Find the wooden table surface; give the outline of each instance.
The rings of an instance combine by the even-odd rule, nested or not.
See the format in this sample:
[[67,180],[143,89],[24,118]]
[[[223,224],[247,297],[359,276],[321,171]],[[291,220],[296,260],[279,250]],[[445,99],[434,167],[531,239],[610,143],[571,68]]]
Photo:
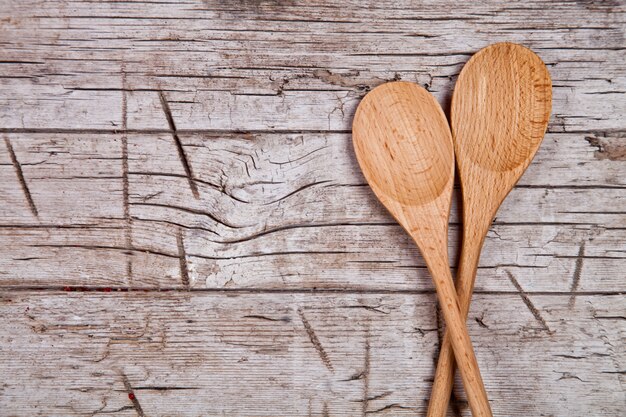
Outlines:
[[[553,78],[553,113],[547,136],[532,165],[502,207],[486,241],[468,324],[495,416],[625,416],[626,348],[626,7],[623,1],[495,2],[331,1],[43,1],[1,0],[0,17],[0,416],[424,416],[443,327],[432,284],[417,249],[374,197],[357,167],[351,143],[351,122],[356,105],[368,90],[388,80],[415,81],[430,90],[447,110],[456,77],[470,55],[492,42],[513,40],[531,48],[546,62]],[[470,416],[461,387],[457,383],[450,416]],[[453,207],[449,250],[458,253],[459,212]]]

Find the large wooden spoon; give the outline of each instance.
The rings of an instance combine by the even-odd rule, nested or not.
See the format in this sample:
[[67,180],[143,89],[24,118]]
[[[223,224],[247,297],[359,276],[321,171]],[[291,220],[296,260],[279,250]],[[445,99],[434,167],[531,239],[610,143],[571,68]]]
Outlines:
[[[463,243],[457,276],[457,292],[463,316],[467,317],[480,254],[485,237],[501,203],[517,182],[532,160],[545,134],[551,109],[551,80],[546,67],[539,57],[527,48],[511,43],[498,43],[485,48],[474,55],[464,67],[457,81],[452,98],[451,119],[453,137],[463,196]],[[452,388],[454,375],[454,357],[450,343],[450,336],[446,331],[440,354],[428,411],[428,417],[445,417]]]
[[454,352],[459,366],[470,406],[474,416],[492,416],[491,411],[467,330],[462,318],[449,267],[447,248],[447,232],[454,173],[454,155],[451,134],[446,118],[437,101],[425,90],[416,84],[405,82],[391,82],[379,86],[366,95],[358,107],[353,124],[353,140],[357,158],[364,175],[377,197],[411,236],[420,249],[434,281],[447,327],[451,333]]

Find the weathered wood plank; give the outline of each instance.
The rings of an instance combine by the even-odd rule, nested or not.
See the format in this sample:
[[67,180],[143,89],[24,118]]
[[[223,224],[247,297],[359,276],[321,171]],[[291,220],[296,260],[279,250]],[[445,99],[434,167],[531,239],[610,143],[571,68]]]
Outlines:
[[459,8],[457,3],[429,5],[411,3],[370,9],[354,4],[339,9],[325,5],[261,5],[187,4],[129,3],[112,7],[110,3],[74,2],[71,8],[60,7],[56,2],[10,4],[11,16],[3,26],[4,47],[1,58],[6,64],[1,85],[7,101],[0,114],[4,128],[29,128],[113,129],[122,125],[124,90],[134,90],[128,93],[128,127],[140,129],[165,128],[157,91],[165,90],[179,129],[258,130],[348,130],[355,105],[367,89],[395,77],[426,84],[443,103],[448,101],[455,77],[470,55],[496,38],[525,44],[537,51],[551,68],[554,84],[554,113],[551,131],[623,131],[625,127],[620,115],[625,113],[626,78],[623,67],[625,10],[622,4],[554,2],[548,7],[538,3],[503,6],[499,1]]
[[[103,129],[114,130],[122,125],[123,88],[134,90],[128,93],[128,127],[134,129],[158,129],[167,127],[157,92],[164,89],[179,129],[246,130],[294,130],[298,131],[349,130],[354,110],[364,91],[385,81],[398,78],[425,84],[446,108],[452,89],[454,78],[472,51],[479,50],[480,46],[466,53],[452,75],[415,72],[365,75],[366,80],[352,79],[350,72],[313,69],[300,78],[308,78],[308,83],[301,79],[300,86],[294,84],[284,70],[277,74],[250,72],[240,76],[237,83],[214,81],[221,77],[208,75],[211,85],[206,87],[193,80],[188,84],[184,75],[177,75],[166,83],[152,77],[137,80],[127,75],[124,87],[120,65],[98,85],[87,87],[77,86],[94,83],[91,79],[61,80],[49,80],[50,85],[32,84],[31,78],[12,79],[2,89],[8,97],[21,97],[8,99],[0,118],[5,129]],[[605,81],[571,81],[568,77],[560,80],[553,73],[554,89],[554,111],[549,130],[553,132],[573,132],[624,131],[625,126],[618,116],[626,111],[622,97],[626,87],[626,76],[612,76]],[[347,79],[348,88],[334,85],[324,81],[325,85],[318,87],[318,77]],[[608,69],[600,66],[605,62],[598,56],[598,66],[587,71],[600,72]],[[608,56],[614,60],[621,60],[621,53]],[[582,75],[566,73],[575,80]],[[319,71],[330,71],[330,77],[326,77]],[[414,68],[421,68],[424,64],[417,62]],[[259,77],[266,82],[259,86]],[[290,87],[282,86],[286,79]],[[597,53],[606,59],[605,52]],[[61,82],[69,87],[58,87]]]
[[[24,183],[20,181],[8,152],[0,156],[4,202],[0,237],[7,251],[0,270],[3,286],[62,286],[236,288],[386,288],[394,290],[432,289],[423,262],[412,243],[373,197],[355,163],[348,134],[179,134],[185,155],[183,160],[170,133],[115,135],[79,134],[5,134],[21,170]],[[526,291],[622,291],[625,285],[620,265],[624,257],[624,191],[625,163],[605,158],[605,153],[573,134],[551,134],[531,169],[505,203],[486,242],[478,291],[512,291],[505,271],[516,270]],[[124,195],[123,139],[128,143],[128,223],[125,219]],[[454,254],[458,247],[459,227],[452,226],[450,248]],[[195,200],[184,166],[188,164],[200,197]],[[29,210],[24,185],[37,209],[36,216]],[[459,223],[456,208],[451,222]]]
[[[420,415],[424,414],[438,338],[433,295],[387,295],[379,294],[343,295],[263,294],[133,293],[118,294],[27,292],[8,292],[0,300],[0,317],[5,324],[1,332],[0,369],[3,375],[0,407],[6,415],[82,415],[137,415],[136,404],[128,398],[130,389],[145,415],[307,416],[325,414],[335,416],[378,415]],[[618,416],[624,405],[623,378],[625,329],[623,296],[579,296],[572,305],[567,296],[526,296],[533,310],[528,309],[519,295],[477,296],[468,321],[496,416],[526,416],[530,415],[581,416],[591,409],[598,416]],[[457,405],[469,416],[462,400]]]
[[[395,291],[433,290],[422,258],[414,245],[397,225],[342,225],[293,226],[236,243],[219,243],[204,231],[165,223],[134,221],[132,228],[133,246],[130,250],[125,247],[125,226],[120,224],[116,227],[89,226],[77,227],[4,227],[0,229],[0,241],[5,249],[0,264],[0,279],[2,286],[17,287],[66,286],[219,289],[223,288],[288,289],[388,290]],[[494,226],[486,242],[481,261],[476,291],[514,291],[508,272],[514,272],[527,292],[607,292],[626,291],[623,272],[625,231],[582,226]],[[452,229],[451,251],[456,252],[458,228]],[[132,274],[125,268],[128,261],[132,261]]]

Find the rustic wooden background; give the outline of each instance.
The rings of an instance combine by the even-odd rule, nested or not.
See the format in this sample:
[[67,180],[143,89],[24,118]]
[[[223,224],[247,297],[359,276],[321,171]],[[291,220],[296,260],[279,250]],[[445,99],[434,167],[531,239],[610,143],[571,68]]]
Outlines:
[[[389,80],[411,80],[428,88],[447,109],[456,76],[472,54],[489,43],[514,40],[535,50],[548,65],[554,81],[554,106],[549,132],[534,162],[500,211],[485,244],[469,326],[496,416],[625,416],[626,274],[626,7],[623,1],[493,2],[341,1],[48,1],[0,0],[0,416],[424,416],[442,329],[432,285],[419,252],[371,194],[355,162],[349,129],[357,102],[370,88]],[[449,415],[470,416],[462,391],[457,387]],[[453,209],[450,252],[458,253],[458,209]]]

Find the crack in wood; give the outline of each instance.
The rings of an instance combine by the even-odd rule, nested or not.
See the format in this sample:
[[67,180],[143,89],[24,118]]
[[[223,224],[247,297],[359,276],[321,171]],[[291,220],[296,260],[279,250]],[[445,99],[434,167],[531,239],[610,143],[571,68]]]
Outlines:
[[106,408],[106,401],[105,403],[102,407],[95,411],[90,414],[93,416],[99,414],[113,414],[129,410],[133,410],[135,408],[131,405],[128,405],[120,407],[116,409],[105,411],[104,408]]
[[[346,294],[361,295],[365,294],[380,295],[436,295],[435,290],[428,289],[418,290],[374,288],[321,288],[317,287],[309,288],[266,288],[256,287],[234,288],[217,288],[205,287],[203,288],[192,288],[188,291],[199,293],[265,294]],[[5,285],[0,288],[7,291],[18,292],[40,291],[45,292],[126,292],[149,293],[176,292],[181,291],[181,287],[170,287],[166,286],[156,287],[132,287],[117,286],[111,287],[93,285],[95,286],[27,285]],[[624,295],[623,291],[617,290],[615,291],[591,291],[577,292],[576,296],[609,296]],[[562,297],[570,297],[572,292],[546,291],[526,291],[527,295]],[[500,296],[513,295],[520,296],[518,291],[494,291],[476,290],[474,295]],[[152,251],[140,250],[151,254],[166,256],[170,258],[178,259],[178,255],[172,255]],[[622,319],[624,316],[598,316],[597,319]],[[434,329],[418,329],[414,332],[419,334],[438,330]],[[124,250],[123,248],[101,247],[102,248]],[[63,247],[58,245],[52,247]]]
[[363,389],[362,412],[363,417],[367,414],[369,402],[370,401],[369,394],[369,386],[370,364],[370,333],[369,322],[365,332],[364,360],[364,368],[362,373],[363,377]]
[[[129,173],[128,150],[128,138],[126,132],[121,135],[122,153],[122,171],[123,193],[123,207],[125,223],[125,244],[128,251],[126,262],[126,277],[129,286],[132,286],[133,278],[133,259],[132,218],[130,214],[129,195]],[[122,82],[122,128],[125,132],[128,128],[128,114],[127,92],[128,88],[126,71],[124,62],[121,66]]]
[[[0,127],[0,133],[35,134],[43,133],[54,134],[142,134],[149,135],[172,134],[172,129],[152,128],[136,128],[123,130],[119,128],[95,128],[83,127],[69,128],[47,127]],[[213,135],[262,134],[274,135],[287,134],[352,134],[351,129],[331,128],[333,129],[310,128],[306,129],[288,128],[248,128],[244,129],[224,128],[196,128],[192,129],[176,129],[177,134],[209,134]],[[589,135],[622,133],[623,129],[611,128],[599,130],[594,128],[584,129],[569,129],[557,128],[557,123],[551,123],[546,133],[555,136],[561,135],[576,134]],[[553,116],[558,123],[559,116]],[[133,89],[133,91],[143,91],[140,89]],[[152,92],[161,90],[149,89]],[[604,120],[602,119],[591,119],[594,120]]]
[[277,318],[268,317],[268,316],[252,314],[253,315],[246,315],[242,316],[242,318],[246,318],[255,319],[274,322],[283,322],[288,323],[292,320],[289,317]]
[[398,403],[392,403],[378,409],[366,412],[368,413],[366,414],[375,414],[390,410],[411,410],[412,408],[413,407],[404,406]]
[[578,289],[580,282],[582,271],[585,254],[585,246],[586,242],[584,240],[580,245],[576,261],[575,268],[572,280],[572,284],[570,290],[571,294],[568,305],[571,309],[574,307],[576,299],[576,292]]
[[[234,195],[226,190],[224,185],[218,185],[211,182],[195,178],[193,183],[206,185],[216,190],[234,200],[238,202],[246,204],[250,204],[251,202],[242,199]],[[183,178],[187,179],[187,175],[173,173],[169,173],[154,171],[131,171],[128,175],[143,176],[164,177],[179,178]],[[149,200],[151,198],[155,198],[153,196],[149,198],[143,198],[143,201]]]
[[240,238],[227,240],[215,241],[213,243],[227,244],[231,244],[247,242],[274,233],[296,229],[313,228],[340,227],[345,227],[374,226],[398,228],[400,227],[397,222],[338,222],[334,223],[311,223],[291,224],[270,229],[266,229],[254,234]]
[[364,309],[364,310],[387,315],[391,313],[389,311],[385,311],[381,309],[382,305],[373,306],[363,305],[350,305],[346,306],[343,306],[338,308],[347,309]]
[[[125,247],[116,246],[98,245],[91,245],[69,244],[33,244],[29,247],[48,248],[72,248],[90,250],[111,250],[127,252],[129,250]],[[153,250],[133,248],[131,252],[138,252],[149,253],[149,254],[179,259],[178,255]]]
[[179,259],[181,279],[183,286],[186,290],[190,290],[190,280],[188,267],[187,260],[187,255],[185,249],[183,237],[181,229],[178,229],[176,237],[177,237],[177,243]]
[[522,300],[529,310],[535,319],[541,324],[543,329],[547,331],[548,333],[552,333],[545,320],[541,315],[540,312],[534,305],[530,299],[517,280],[511,272],[507,270],[506,272],[511,282],[515,287]]
[[165,115],[174,141],[182,164],[188,180],[189,186],[195,199],[199,199],[199,192],[196,183],[195,184],[192,168],[187,157],[183,146],[178,134],[169,104],[163,92],[159,90],[159,96],[162,108]]
[[341,255],[350,254],[356,252],[344,251],[339,251],[324,250],[320,251],[293,251],[261,252],[257,252],[248,254],[233,256],[219,257],[201,254],[197,253],[193,253],[188,256],[195,257],[203,259],[216,260],[226,260],[241,259],[263,257],[285,256],[294,255]]
[[190,387],[182,386],[184,387],[174,386],[137,386],[133,387],[134,391],[146,390],[153,391],[168,391],[189,390],[196,390],[200,388],[196,387]]
[[334,372],[334,368],[331,362],[329,357],[318,338],[313,328],[306,318],[304,312],[302,308],[298,308],[298,313],[309,338],[314,347],[325,366],[332,372]]
[[368,397],[368,401],[372,401],[381,399],[386,397],[392,394],[394,392],[392,391],[385,391],[384,393],[377,395],[370,396]]
[[441,311],[438,302],[435,306],[435,316],[437,332],[437,340],[438,342],[436,351],[434,357],[435,364],[437,364],[443,341],[444,333],[444,323],[442,317]]
[[220,236],[218,233],[212,230],[205,227],[199,226],[190,226],[180,223],[174,221],[159,219],[144,218],[137,216],[131,216],[134,221],[150,223],[154,223],[175,226],[182,229],[189,230],[193,230],[205,232],[210,233],[216,236]]
[[142,407],[138,399],[133,390],[133,388],[127,376],[123,373],[121,373],[122,380],[127,394],[136,412],[139,417],[144,417],[145,415],[143,411]]
[[264,206],[270,205],[281,202],[282,201],[294,195],[311,187],[327,183],[332,182],[331,180],[326,180],[322,181],[316,181],[305,185],[300,187],[297,189],[281,197],[262,204]]
[[30,209],[31,213],[36,217],[39,218],[38,210],[35,204],[28,186],[26,182],[24,177],[22,168],[18,160],[14,150],[11,142],[8,137],[5,136],[4,139],[9,155],[17,176],[18,182],[19,182]]
[[240,229],[248,226],[238,226],[219,218],[213,214],[209,212],[197,209],[194,209],[190,207],[180,206],[170,204],[150,203],[144,203],[134,202],[129,204],[132,206],[159,207],[175,210],[178,210],[184,212],[204,216],[212,220],[218,224],[220,224],[228,228],[235,229]]
[[475,320],[478,324],[481,327],[489,329],[489,327],[488,325],[484,323],[484,311],[481,315],[481,317],[476,317],[474,318]]
[[[171,134],[173,130],[154,128],[146,129],[136,128],[123,130],[113,128],[109,129],[105,128],[41,128],[31,127],[25,128],[9,127],[0,127],[0,133],[31,134],[119,134],[123,133],[128,134],[139,134],[152,135]],[[228,135],[265,134],[271,135],[290,134],[351,134],[351,129],[292,129],[288,128],[278,129],[215,129],[176,129],[177,134],[195,134]],[[554,132],[563,134],[572,133],[593,133],[597,132],[596,130],[582,131]],[[137,88],[132,91],[142,91]]]
[[[576,375],[569,372],[561,372],[560,371],[561,375],[557,380],[558,381],[571,379],[575,379],[582,382],[588,382],[581,379],[581,378]],[[554,371],[552,372],[556,372],[558,371]]]

